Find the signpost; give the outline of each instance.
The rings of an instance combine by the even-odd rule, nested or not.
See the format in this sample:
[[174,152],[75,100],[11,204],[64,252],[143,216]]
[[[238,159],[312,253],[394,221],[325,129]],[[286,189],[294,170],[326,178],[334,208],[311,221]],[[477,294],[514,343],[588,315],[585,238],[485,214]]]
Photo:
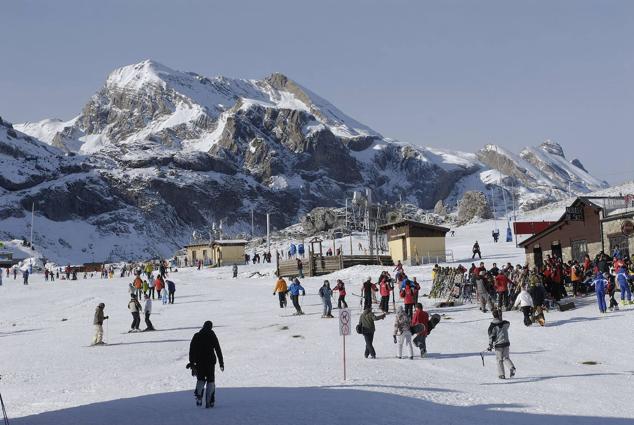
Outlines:
[[343,376],[344,382],[346,379],[346,346],[345,342],[346,336],[351,335],[351,324],[352,320],[350,311],[348,308],[340,309],[339,320],[339,332],[342,337],[343,343]]

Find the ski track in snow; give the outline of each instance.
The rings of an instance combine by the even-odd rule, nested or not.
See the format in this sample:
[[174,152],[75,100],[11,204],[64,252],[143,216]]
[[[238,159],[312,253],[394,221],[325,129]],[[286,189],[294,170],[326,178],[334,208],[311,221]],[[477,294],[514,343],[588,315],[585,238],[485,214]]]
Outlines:
[[[576,310],[547,313],[547,327],[523,327],[520,312],[505,312],[505,319],[510,320],[511,356],[519,371],[516,379],[498,381],[493,354],[486,353],[484,368],[479,354],[487,345],[486,331],[491,318],[472,304],[446,309],[434,309],[430,300],[422,298],[424,305],[445,316],[428,339],[428,358],[395,359],[396,347],[392,342],[393,315],[378,323],[375,338],[378,360],[363,360],[363,339],[356,333],[347,338],[348,381],[342,380],[341,339],[338,335],[338,320],[320,320],[321,307],[316,293],[324,277],[302,280],[308,294],[301,300],[306,316],[291,317],[292,307],[281,311],[273,295],[273,265],[240,266],[238,279],[232,280],[230,267],[202,270],[184,269],[169,276],[177,283],[176,304],[164,306],[155,301],[152,320],[158,332],[126,334],[132,318],[127,310],[129,278],[44,282],[42,275],[34,275],[29,286],[5,277],[0,292],[0,361],[3,378],[0,387],[12,424],[109,424],[133,422],[137,424],[333,424],[399,424],[418,421],[440,424],[631,424],[634,410],[626,397],[634,380],[628,356],[634,345],[627,333],[634,313],[632,307],[600,317],[592,297],[581,299]],[[190,339],[206,319],[212,319],[225,356],[226,372],[217,371],[217,406],[210,411],[194,407],[192,392],[194,381],[185,367]],[[465,266],[470,264],[470,248],[475,238],[480,241],[486,265],[522,262],[524,253],[512,243],[493,244],[489,235],[492,221],[457,228],[456,236],[447,238],[448,247]],[[378,277],[381,267],[359,266],[327,276],[328,280],[344,279],[349,293],[358,293],[361,281],[367,276]],[[106,303],[108,347],[91,347],[92,319],[97,302]],[[409,275],[423,281],[423,293],[429,292],[431,265],[405,268]],[[355,324],[359,316],[358,297],[348,296]],[[262,278],[248,278],[255,270],[270,276]],[[579,364],[589,360],[600,362],[594,367]]]

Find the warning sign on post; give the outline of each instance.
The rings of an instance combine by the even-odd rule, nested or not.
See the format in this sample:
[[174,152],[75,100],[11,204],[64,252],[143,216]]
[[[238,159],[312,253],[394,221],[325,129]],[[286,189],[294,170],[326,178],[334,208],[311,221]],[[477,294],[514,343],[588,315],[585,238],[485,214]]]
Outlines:
[[340,310],[339,319],[339,324],[340,336],[347,336],[351,334],[351,314],[349,309],[345,308]]

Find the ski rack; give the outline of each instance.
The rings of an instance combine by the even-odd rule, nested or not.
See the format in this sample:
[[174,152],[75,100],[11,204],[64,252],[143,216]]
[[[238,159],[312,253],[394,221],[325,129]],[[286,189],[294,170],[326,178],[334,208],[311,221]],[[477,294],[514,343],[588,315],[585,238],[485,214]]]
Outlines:
[[472,288],[468,281],[465,277],[465,273],[458,268],[444,267],[437,272],[433,281],[429,296],[431,298],[447,300],[443,304],[453,303],[458,300],[467,300],[471,299]]

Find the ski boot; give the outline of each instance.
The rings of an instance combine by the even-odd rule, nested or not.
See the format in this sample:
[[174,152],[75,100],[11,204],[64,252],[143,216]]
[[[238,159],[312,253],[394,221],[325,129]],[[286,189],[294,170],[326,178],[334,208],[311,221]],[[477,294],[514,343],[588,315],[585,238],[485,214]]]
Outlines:
[[515,376],[516,370],[516,368],[514,367],[510,369],[510,376],[511,378]]
[[503,380],[507,379],[505,377],[505,375],[499,375],[499,379]]

